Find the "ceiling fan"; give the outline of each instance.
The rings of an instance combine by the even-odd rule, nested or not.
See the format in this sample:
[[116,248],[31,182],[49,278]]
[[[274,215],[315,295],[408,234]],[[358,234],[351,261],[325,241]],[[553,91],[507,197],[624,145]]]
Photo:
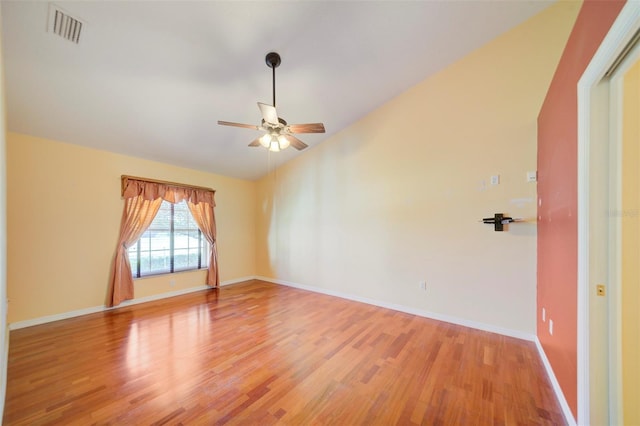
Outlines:
[[324,133],[325,129],[323,123],[295,124],[289,124],[282,118],[278,117],[275,106],[275,69],[280,65],[281,61],[280,55],[275,52],[269,52],[265,58],[266,63],[272,70],[273,94],[273,106],[259,102],[257,103],[262,115],[262,120],[260,125],[254,125],[223,121],[218,121],[218,125],[232,126],[253,129],[266,132],[265,134],[252,141],[248,146],[252,147],[262,146],[274,152],[277,152],[292,146],[298,150],[303,150],[309,146],[293,135],[300,133]]

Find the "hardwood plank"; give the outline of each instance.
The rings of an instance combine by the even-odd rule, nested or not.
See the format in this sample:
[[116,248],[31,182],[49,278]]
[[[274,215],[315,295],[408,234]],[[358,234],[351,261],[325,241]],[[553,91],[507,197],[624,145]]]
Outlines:
[[564,419],[533,343],[342,299],[259,281],[248,282],[32,327],[11,331],[4,425],[59,424],[149,424],[287,425],[488,424],[564,424]]

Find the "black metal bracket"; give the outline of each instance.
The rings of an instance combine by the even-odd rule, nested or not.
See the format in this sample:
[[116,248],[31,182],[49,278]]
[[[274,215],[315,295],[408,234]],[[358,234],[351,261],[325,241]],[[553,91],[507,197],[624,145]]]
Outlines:
[[500,213],[495,213],[493,218],[483,218],[481,222],[488,224],[494,224],[494,231],[504,231],[504,225],[516,221],[513,218],[504,216],[504,214]]

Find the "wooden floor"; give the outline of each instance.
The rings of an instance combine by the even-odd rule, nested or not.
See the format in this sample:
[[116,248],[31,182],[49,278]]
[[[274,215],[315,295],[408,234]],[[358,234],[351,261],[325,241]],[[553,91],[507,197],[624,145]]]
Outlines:
[[136,425],[140,424],[361,425],[513,425],[564,424],[564,420],[533,343],[354,302],[259,281],[249,282],[13,331],[11,332],[4,425],[89,424]]

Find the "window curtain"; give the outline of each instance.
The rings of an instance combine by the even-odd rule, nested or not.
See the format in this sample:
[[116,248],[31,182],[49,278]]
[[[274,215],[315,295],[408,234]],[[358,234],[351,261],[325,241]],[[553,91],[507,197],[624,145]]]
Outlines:
[[213,205],[202,202],[196,204],[189,201],[187,202],[188,207],[194,219],[202,233],[210,244],[211,251],[210,249],[209,267],[207,272],[206,285],[213,287],[219,287],[219,277],[217,263],[216,230],[216,226]]
[[113,264],[113,271],[109,287],[107,306],[111,307],[119,304],[124,300],[132,299],[134,297],[133,292],[133,279],[127,249],[138,240],[150,225],[157,213],[162,203],[162,198],[151,200],[147,200],[140,196],[126,198],[121,223],[120,234]]
[[111,307],[120,304],[123,300],[133,299],[133,279],[127,249],[138,240],[150,225],[157,213],[163,200],[174,204],[186,200],[196,222],[210,244],[210,259],[207,274],[207,285],[218,288],[219,284],[217,263],[216,232],[215,219],[213,210],[215,206],[213,190],[178,185],[166,182],[150,181],[129,178],[123,176],[123,184],[122,193],[125,203],[121,223],[120,235],[113,263],[113,268],[109,285],[107,301],[107,306]]

